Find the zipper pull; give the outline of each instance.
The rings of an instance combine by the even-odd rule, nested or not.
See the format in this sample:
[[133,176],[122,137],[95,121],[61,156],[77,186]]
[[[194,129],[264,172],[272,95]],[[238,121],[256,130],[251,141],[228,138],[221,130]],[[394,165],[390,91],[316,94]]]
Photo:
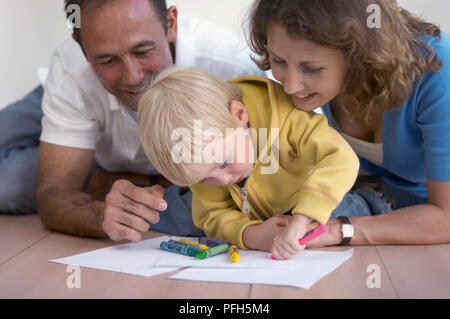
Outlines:
[[242,205],[242,212],[246,215],[248,215],[250,212],[250,207],[248,201],[248,194],[246,189],[244,185],[241,189],[243,202]]

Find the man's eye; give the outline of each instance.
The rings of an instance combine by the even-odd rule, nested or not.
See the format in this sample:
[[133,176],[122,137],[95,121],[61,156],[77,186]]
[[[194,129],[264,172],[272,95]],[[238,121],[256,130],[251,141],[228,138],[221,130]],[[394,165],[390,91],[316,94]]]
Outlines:
[[134,53],[138,56],[144,56],[148,54],[151,50],[146,50],[142,51],[138,51]]
[[111,64],[114,60],[115,59],[111,59],[107,60],[99,62],[101,65],[106,65]]

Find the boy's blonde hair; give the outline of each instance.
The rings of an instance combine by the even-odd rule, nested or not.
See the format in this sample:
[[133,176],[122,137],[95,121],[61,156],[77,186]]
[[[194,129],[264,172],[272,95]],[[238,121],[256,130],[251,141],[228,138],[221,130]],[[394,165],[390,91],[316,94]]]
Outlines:
[[[214,128],[219,130],[225,138],[227,128],[237,128],[239,124],[230,113],[230,104],[233,100],[242,101],[242,92],[238,86],[222,80],[209,73],[193,67],[172,67],[160,73],[153,81],[150,87],[141,99],[138,106],[138,120],[140,140],[147,157],[156,169],[174,184],[182,186],[187,186],[197,183],[203,178],[204,171],[201,170],[201,163],[194,163],[194,152],[203,152],[204,146],[212,141],[204,141],[202,132],[202,141],[194,140],[194,121],[201,120],[203,130]],[[192,163],[175,163],[172,158],[172,151],[176,144],[178,148],[191,150],[191,157]],[[175,130],[181,128],[190,133],[190,139],[173,140],[171,136]],[[200,150],[198,144],[202,145]]]

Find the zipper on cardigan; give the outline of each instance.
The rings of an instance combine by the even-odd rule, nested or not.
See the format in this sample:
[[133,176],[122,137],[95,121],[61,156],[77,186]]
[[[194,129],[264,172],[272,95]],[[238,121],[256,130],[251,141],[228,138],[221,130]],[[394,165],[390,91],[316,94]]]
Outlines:
[[245,186],[241,187],[243,188],[240,188],[242,196],[243,203],[242,204],[242,212],[246,215],[248,215],[250,212],[250,207],[248,201],[248,194],[247,190]]

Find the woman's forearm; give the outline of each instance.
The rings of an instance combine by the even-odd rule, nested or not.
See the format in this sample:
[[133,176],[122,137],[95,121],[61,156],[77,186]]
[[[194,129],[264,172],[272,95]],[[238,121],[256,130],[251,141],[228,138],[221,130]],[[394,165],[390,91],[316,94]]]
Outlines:
[[365,217],[357,217],[349,218],[354,228],[354,235],[350,245],[414,245],[435,244],[450,243],[450,213],[444,211],[440,208],[431,204],[423,204],[395,210],[389,213],[375,216]]

